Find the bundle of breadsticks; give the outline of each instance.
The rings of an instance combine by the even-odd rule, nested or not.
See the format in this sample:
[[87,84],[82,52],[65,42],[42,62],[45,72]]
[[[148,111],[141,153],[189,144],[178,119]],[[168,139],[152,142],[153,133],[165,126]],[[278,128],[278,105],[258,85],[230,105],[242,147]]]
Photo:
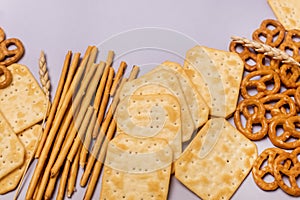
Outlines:
[[[115,123],[112,117],[119,99],[118,97],[120,89],[126,80],[123,76],[127,67],[126,62],[121,62],[116,75],[112,64],[114,52],[109,50],[106,61],[96,62],[98,53],[97,47],[93,46],[89,46],[82,58],[80,53],[72,53],[70,50],[66,55],[60,78],[43,133],[40,139],[35,156],[38,160],[29,184],[26,195],[26,199],[51,199],[54,193],[56,184],[59,184],[56,199],[64,199],[65,195],[71,197],[75,190],[76,181],[80,166],[85,169],[81,182],[81,186],[85,186],[88,184],[86,192],[86,199],[90,199],[94,191],[101,169],[101,160],[98,159],[98,154],[104,154],[105,150],[102,144],[104,140],[108,140],[113,137],[115,130]],[[128,79],[133,79],[138,75],[139,68],[134,65]],[[109,105],[110,99],[113,100]]]

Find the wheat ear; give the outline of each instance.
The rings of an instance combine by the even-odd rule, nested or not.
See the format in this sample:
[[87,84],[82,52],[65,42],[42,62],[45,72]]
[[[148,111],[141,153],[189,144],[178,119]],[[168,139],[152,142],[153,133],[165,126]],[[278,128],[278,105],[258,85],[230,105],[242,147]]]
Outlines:
[[248,39],[242,37],[232,36],[231,38],[233,41],[243,45],[246,47],[248,47],[252,48],[256,51],[272,57],[273,59],[280,60],[284,63],[294,64],[298,66],[300,66],[300,63],[293,59],[290,55],[283,51],[277,48],[272,47],[266,44],[260,43],[261,42],[252,41]]

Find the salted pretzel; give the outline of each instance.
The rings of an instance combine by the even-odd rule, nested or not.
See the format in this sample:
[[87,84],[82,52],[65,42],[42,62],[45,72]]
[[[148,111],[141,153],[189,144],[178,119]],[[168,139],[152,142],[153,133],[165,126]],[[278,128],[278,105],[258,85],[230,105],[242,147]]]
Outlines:
[[[300,148],[296,148],[293,152],[289,153],[288,152],[282,153],[275,159],[274,170],[274,176],[277,182],[277,183],[282,190],[288,194],[294,196],[300,196],[300,188],[297,182],[297,178],[300,174],[300,163],[298,159],[299,151],[300,153]],[[285,166],[287,162],[291,162],[291,166],[287,168],[286,166]],[[287,185],[286,181],[290,182]],[[287,179],[283,180],[285,176]]]
[[[281,45],[279,46],[279,50],[280,49],[287,52],[288,54],[293,54],[291,55],[295,60],[299,61],[300,59],[299,48],[300,50],[300,42],[295,39],[296,38],[300,38],[300,30],[294,29],[292,30],[287,31],[285,38]],[[288,52],[289,50],[291,53]]]
[[7,66],[18,61],[23,55],[24,53],[24,47],[22,43],[19,39],[13,38],[5,39],[5,34],[3,30],[3,29],[0,28],[0,65],[4,65]]
[[[298,147],[300,147],[300,132],[296,130],[296,126],[300,123],[300,116],[291,116],[293,117],[285,118],[277,118],[272,121],[269,125],[269,130],[268,135],[270,139],[270,140],[275,146],[286,149],[294,149]],[[283,128],[283,134],[282,132],[279,136],[277,129],[279,127]]]
[[[266,111],[266,115],[267,121],[269,123],[275,119],[278,118],[285,118],[290,117],[296,115],[296,107],[295,103],[292,98],[287,95],[279,93],[277,94],[271,94],[264,97],[259,100],[263,105]],[[271,116],[267,116],[268,112],[270,115]]]
[[[241,87],[241,94],[245,99],[253,97],[254,98],[260,98],[264,96],[277,93],[280,89],[280,78],[278,74],[274,71],[269,69],[270,70],[264,69],[266,70],[260,70],[251,72],[244,77],[241,84],[240,89]],[[254,95],[250,95],[249,92],[251,89],[255,89],[257,93]],[[272,89],[268,89],[268,85],[271,85],[270,84],[274,85]]]
[[280,60],[273,59],[272,57],[263,53],[257,53],[257,70],[271,69],[272,70],[276,72],[277,73],[279,73],[280,65]]
[[285,36],[285,30],[283,26],[279,21],[271,19],[267,19],[263,21],[258,29],[253,32],[252,36],[253,40],[258,41],[262,43],[264,43],[273,47],[278,47],[282,42]]
[[[232,52],[234,52],[238,54],[243,61],[244,63],[244,68],[248,71],[253,71],[257,70],[257,66],[256,64],[257,60],[257,56],[254,50],[248,47],[246,47],[241,44],[236,42],[237,41],[233,41],[230,43],[229,50]],[[253,61],[253,64],[250,64],[249,61]]]
[[0,89],[3,89],[7,87],[11,84],[12,80],[12,75],[10,71],[3,65],[0,65],[0,76],[2,76],[3,74],[4,78],[1,82],[0,80]]
[[[267,135],[268,129],[268,125],[267,121],[265,117],[265,109],[262,103],[257,99],[253,98],[248,98],[250,99],[245,99],[240,102],[239,103],[237,107],[236,111],[234,115],[234,122],[238,130],[242,133],[248,138],[252,140],[259,140],[263,138]],[[258,124],[262,125],[261,126],[261,129],[256,132],[253,131],[253,126]],[[246,120],[246,122],[245,127],[243,124],[241,119],[241,115],[243,115]]]
[[[296,107],[296,111],[299,112],[300,112],[300,87],[296,88],[298,89],[288,89],[282,92],[282,94],[288,95],[288,96],[294,100]],[[284,111],[284,108],[283,109]]]
[[[271,191],[275,190],[279,187],[275,178],[274,179],[273,181],[269,182],[265,180],[266,175],[270,175],[274,177],[274,167],[275,159],[281,154],[285,152],[285,151],[279,148],[267,148],[258,156],[253,165],[252,172],[253,177],[256,184],[262,189],[267,191]],[[285,165],[286,169],[290,167],[290,162],[287,162]]]

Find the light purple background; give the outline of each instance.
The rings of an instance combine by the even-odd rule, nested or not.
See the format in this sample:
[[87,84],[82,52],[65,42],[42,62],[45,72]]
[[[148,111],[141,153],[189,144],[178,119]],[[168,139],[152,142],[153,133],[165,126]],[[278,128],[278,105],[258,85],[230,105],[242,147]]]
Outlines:
[[[264,19],[275,18],[266,0],[229,0],[225,1],[217,0],[163,1],[154,0],[150,1],[133,0],[129,1],[90,0],[86,1],[72,0],[35,1],[31,0],[24,1],[10,0],[3,0],[0,7],[0,26],[5,30],[7,37],[16,37],[22,40],[27,51],[19,63],[27,65],[38,79],[38,61],[41,49],[45,51],[52,85],[52,95],[54,95],[65,56],[68,50],[83,53],[88,45],[97,45],[116,34],[136,28],[151,27],[159,27],[177,31],[195,40],[198,44],[227,51],[231,36],[235,35],[250,38],[252,33]],[[142,66],[141,74],[150,69],[149,63],[158,63],[168,60],[173,60],[182,64],[182,59],[162,51],[149,50],[128,54],[121,58],[127,62],[129,69],[135,64]],[[264,192],[256,186],[250,174],[235,194],[232,199],[258,199],[271,200],[292,198],[280,190],[273,192]],[[172,177],[169,196],[170,200],[194,200],[200,199]],[[185,52],[193,46],[187,46],[187,43],[174,43],[179,52]],[[77,191],[71,199],[82,199],[85,191],[77,184]],[[267,139],[257,143],[259,152],[271,145]],[[3,196],[0,195],[0,199],[9,200],[13,198],[13,192]],[[27,180],[19,199],[24,199],[28,182]],[[99,183],[93,199],[98,199],[100,191]],[[108,52],[100,50],[100,57],[105,57]],[[27,178],[28,181],[35,166],[32,166]],[[116,60],[116,68],[121,60]]]

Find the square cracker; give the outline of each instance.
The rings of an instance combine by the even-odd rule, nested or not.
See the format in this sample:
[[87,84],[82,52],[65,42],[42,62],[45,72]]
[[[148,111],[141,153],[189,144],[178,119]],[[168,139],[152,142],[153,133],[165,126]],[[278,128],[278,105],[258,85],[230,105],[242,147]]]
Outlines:
[[127,200],[133,200],[150,199],[163,200],[167,199],[168,194],[171,170],[172,156],[171,149],[165,140],[156,138],[138,138],[123,134],[118,134],[109,144],[103,171],[100,199],[103,200],[118,200],[122,199]]
[[171,147],[173,151],[173,155],[175,159],[178,158],[182,151],[181,129],[180,110],[181,109],[176,97],[166,94],[152,94],[148,95],[136,95],[128,96],[122,99],[119,103],[116,111],[115,118],[117,125],[118,129],[122,132],[132,136],[143,138],[156,137],[156,138],[165,139]]
[[209,109],[206,103],[200,94],[195,86],[187,75],[185,71],[181,65],[175,62],[167,61],[165,61],[160,65],[158,69],[163,68],[161,69],[173,70],[176,75],[177,76],[186,99],[188,106],[194,122],[195,126],[196,129],[200,127],[204,124],[205,124],[208,119],[209,111]]
[[230,199],[230,198],[238,188],[250,171],[254,162],[257,157],[257,149],[255,144],[248,139],[223,118],[213,118],[206,123],[180,157],[175,163],[175,177],[188,188],[195,193],[202,199]]
[[14,132],[18,134],[20,132],[26,129],[31,127],[35,124],[42,120],[44,116],[47,111],[47,99],[45,95],[37,82],[34,77],[26,66],[18,64],[13,64],[7,67],[12,72],[13,80],[9,87],[0,90],[0,110],[12,128]]
[[300,28],[300,1],[298,0],[268,0],[268,3],[273,11],[279,22],[288,30],[297,29],[299,30]]
[[184,66],[187,74],[191,79],[198,91],[204,99],[210,109],[210,115],[216,117],[221,117],[228,118],[235,110],[239,95],[239,90],[244,68],[243,62],[239,56],[236,53],[219,50],[214,49],[202,46],[196,46],[187,51]]
[[164,69],[160,69],[158,70],[154,70],[147,73],[140,77],[129,82],[125,83],[121,91],[120,98],[121,99],[127,96],[134,95],[160,94],[169,94],[174,96],[177,98],[181,108],[181,113],[182,135],[182,141],[188,141],[195,130],[195,126],[190,112],[183,92],[179,81],[177,77],[174,73]]
[[24,161],[25,154],[25,150],[23,145],[6,120],[0,112],[0,179],[6,175],[22,165]]
[[24,146],[26,151],[25,160],[25,162],[19,167],[4,177],[0,179],[0,194],[4,194],[15,189],[17,187],[27,165],[34,152],[36,143],[37,143],[40,134],[42,130],[40,129],[42,129],[41,125],[34,125],[34,126],[18,134],[18,137]]

